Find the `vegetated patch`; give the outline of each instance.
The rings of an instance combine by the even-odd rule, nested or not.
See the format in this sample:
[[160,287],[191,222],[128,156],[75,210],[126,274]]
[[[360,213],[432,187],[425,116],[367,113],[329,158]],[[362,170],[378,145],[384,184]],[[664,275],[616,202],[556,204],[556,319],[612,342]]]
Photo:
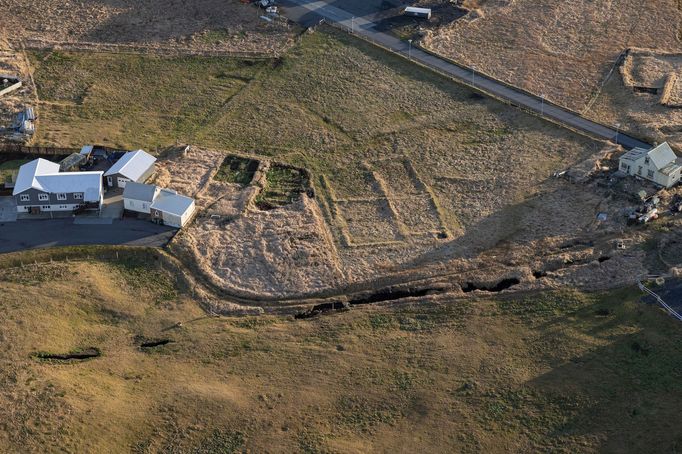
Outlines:
[[88,348],[75,350],[67,353],[36,352],[31,355],[35,358],[42,360],[60,362],[71,362],[87,360],[101,356],[101,351],[95,347],[90,347]]
[[267,172],[266,177],[266,183],[264,188],[255,201],[257,207],[262,210],[269,210],[290,204],[299,199],[302,193],[307,192],[312,195],[309,182],[309,175],[306,170],[280,164],[274,163]]
[[228,155],[224,160],[214,178],[219,181],[238,184],[242,186],[246,186],[251,182],[259,164],[258,160],[232,155]]

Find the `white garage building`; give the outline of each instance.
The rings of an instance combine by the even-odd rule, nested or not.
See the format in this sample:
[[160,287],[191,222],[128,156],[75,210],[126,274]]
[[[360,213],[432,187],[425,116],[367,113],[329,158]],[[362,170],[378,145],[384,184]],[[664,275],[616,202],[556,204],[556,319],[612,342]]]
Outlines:
[[128,182],[134,182],[143,183],[154,173],[156,158],[142,150],[138,150],[126,153],[108,170],[104,174],[106,184],[109,189],[115,189],[117,188],[124,189]]
[[196,210],[196,207],[194,199],[179,194],[175,191],[168,189],[161,189],[154,200],[150,208],[151,210],[152,219],[163,223],[163,224],[178,228],[182,228],[186,223],[190,221]]

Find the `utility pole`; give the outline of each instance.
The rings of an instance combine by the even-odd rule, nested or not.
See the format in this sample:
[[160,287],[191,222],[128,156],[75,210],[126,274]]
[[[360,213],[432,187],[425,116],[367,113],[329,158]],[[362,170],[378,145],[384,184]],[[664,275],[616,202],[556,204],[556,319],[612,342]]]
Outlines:
[[411,59],[411,55],[412,39],[408,39],[409,46],[408,49],[408,59],[412,60]]
[[617,123],[615,124],[616,128],[616,131],[615,142],[617,146],[619,143],[619,132],[621,124],[619,123]]
[[544,117],[544,104],[545,96],[543,93],[541,96],[541,116]]

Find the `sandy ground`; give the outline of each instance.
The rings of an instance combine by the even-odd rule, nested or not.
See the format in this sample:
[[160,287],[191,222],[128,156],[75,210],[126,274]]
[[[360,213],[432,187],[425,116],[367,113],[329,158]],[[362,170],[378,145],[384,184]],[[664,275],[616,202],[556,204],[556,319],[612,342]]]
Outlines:
[[544,94],[552,101],[579,111],[585,107],[620,54],[627,48],[636,46],[666,51],[680,51],[678,38],[680,15],[677,0],[663,0],[644,3],[634,0],[612,0],[595,2],[590,0],[565,1],[561,0],[481,0],[476,2],[477,12],[436,30],[429,30],[422,43],[431,50],[468,65],[475,65],[478,70],[537,94]]
[[215,285],[246,296],[282,297],[309,293],[340,286],[343,282],[333,241],[316,203],[304,195],[297,202],[276,210],[262,211],[255,207],[254,200],[261,188],[257,185],[243,188],[236,184],[219,182],[213,179],[226,153],[190,147],[186,150],[170,152],[160,163],[156,182],[196,197],[198,206],[203,211],[193,224],[177,237],[173,246],[191,256],[201,270]]
[[237,52],[271,52],[285,49],[290,44],[291,32],[284,22],[269,23],[260,19],[257,10],[237,0],[202,0],[189,2],[182,0],[145,0],[141,1],[121,0],[105,1],[87,0],[83,1],[75,0],[60,1],[50,0],[21,1],[15,0],[0,0],[0,9],[3,13],[0,21],[1,29],[9,31],[13,40],[35,40],[46,44],[79,42],[109,44],[131,44],[165,48],[184,48],[197,51],[214,50]]
[[[456,290],[468,282],[480,289],[493,288],[504,279],[517,279],[516,289],[556,288],[566,285],[597,289],[630,284],[636,276],[647,272],[643,254],[638,247],[647,237],[625,227],[625,212],[635,206],[627,197],[613,197],[613,191],[600,189],[596,181],[606,181],[604,176],[582,178],[581,183],[571,183],[562,179],[551,179],[539,185],[536,193],[511,206],[491,196],[489,211],[465,211],[466,199],[447,201],[460,207],[462,229],[448,232],[447,238],[435,236],[443,224],[431,202],[423,204],[424,212],[414,212],[414,200],[425,190],[406,174],[401,180],[399,172],[384,188],[385,198],[333,200],[335,217],[330,220],[318,204],[322,201],[303,196],[298,202],[270,211],[259,210],[253,203],[261,188],[257,182],[245,187],[213,180],[224,153],[190,146],[167,153],[160,162],[156,182],[195,196],[202,211],[194,222],[176,237],[171,250],[190,260],[212,284],[236,295],[253,298],[294,298],[300,296],[330,294],[341,288],[360,289],[367,285],[374,289],[411,279],[437,280]],[[576,165],[576,176],[588,173],[600,166],[616,168],[614,148],[607,147]],[[455,180],[441,180],[437,191],[472,197],[479,192],[475,183]],[[382,160],[366,167],[382,171],[408,169],[403,162]],[[629,238],[628,250],[615,250],[615,238]],[[596,215],[599,211],[608,214],[607,222],[597,222]],[[400,214],[403,210],[414,214],[414,218]],[[639,188],[631,187],[625,193],[636,193]],[[487,193],[495,193],[491,188],[478,188]],[[392,194],[401,187],[401,198]],[[486,200],[477,198],[479,208]]]

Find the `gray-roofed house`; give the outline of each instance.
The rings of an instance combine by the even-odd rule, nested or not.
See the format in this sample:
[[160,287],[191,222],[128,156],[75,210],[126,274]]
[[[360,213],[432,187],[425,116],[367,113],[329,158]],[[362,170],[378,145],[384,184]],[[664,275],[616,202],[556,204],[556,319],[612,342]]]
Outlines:
[[103,172],[60,172],[60,164],[39,158],[21,166],[18,173],[13,192],[19,213],[33,213],[57,211],[72,211],[83,206],[93,209],[100,209],[103,199],[102,176]]
[[154,221],[177,228],[181,228],[189,222],[196,210],[194,199],[179,194],[175,191],[168,189],[161,189],[155,199],[151,206],[151,214]]
[[151,205],[161,190],[160,188],[155,185],[153,185],[132,182],[127,183],[123,192],[124,209],[140,213],[151,214]]
[[665,142],[649,150],[642,148],[635,148],[629,151],[620,157],[619,169],[623,172],[634,176],[638,176],[654,182],[664,187],[669,188],[679,182],[682,172],[682,159],[678,158],[667,142]]
[[119,188],[123,189],[129,181],[143,183],[154,173],[156,158],[142,150],[138,150],[126,153],[108,170],[104,174],[107,187],[111,189]]

